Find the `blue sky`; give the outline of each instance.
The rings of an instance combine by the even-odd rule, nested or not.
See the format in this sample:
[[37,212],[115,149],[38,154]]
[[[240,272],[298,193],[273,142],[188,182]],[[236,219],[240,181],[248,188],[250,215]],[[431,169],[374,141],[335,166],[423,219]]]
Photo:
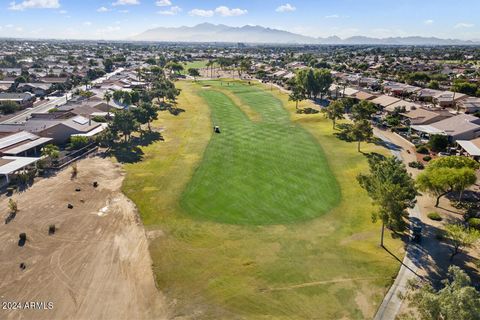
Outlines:
[[286,1],[270,0],[114,0],[107,1],[77,0],[0,0],[0,37],[60,38],[85,39],[124,39],[150,28],[161,26],[170,26],[193,25],[204,22],[219,23],[235,26],[241,26],[246,24],[267,26],[311,36],[327,36],[336,35],[342,37],[361,35],[377,37],[420,35],[447,38],[472,39],[480,40],[480,0],[474,0],[319,0],[290,0]]

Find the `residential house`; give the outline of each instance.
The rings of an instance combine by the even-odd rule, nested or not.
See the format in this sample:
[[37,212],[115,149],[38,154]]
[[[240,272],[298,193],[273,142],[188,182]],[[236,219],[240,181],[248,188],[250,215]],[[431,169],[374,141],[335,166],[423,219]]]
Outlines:
[[468,98],[468,96],[464,94],[447,91],[439,93],[433,96],[433,102],[442,108],[455,107],[457,103],[462,100]]
[[480,136],[480,118],[470,115],[464,114],[460,114],[437,122],[432,123],[428,125],[418,126],[411,126],[412,130],[422,132],[428,134],[438,134],[438,133],[447,135],[452,142],[459,140],[472,140]]
[[51,138],[41,137],[32,133],[24,131],[19,131],[21,132],[8,133],[0,138],[0,156],[38,156],[41,147],[48,143],[52,140]]
[[0,93],[0,103],[8,101],[14,102],[16,103],[23,108],[31,107],[33,105],[34,99],[34,95],[28,92],[24,93],[8,93],[2,92],[4,93]]
[[467,97],[467,98],[460,101],[457,106],[459,110],[463,112],[468,114],[473,113],[480,111],[480,98],[474,97]]
[[370,101],[373,103],[384,108],[388,107],[388,106],[398,102],[400,101],[400,99],[392,96],[382,95]]
[[48,90],[51,88],[51,84],[47,83],[22,83],[17,86],[17,90],[23,92],[28,92],[32,93],[37,96],[40,97],[47,95]]
[[480,160],[480,138],[475,138],[477,139],[469,140],[457,140],[456,142],[461,154],[462,155],[471,157],[477,160]]
[[454,115],[449,112],[445,110],[432,110],[421,107],[419,108],[412,109],[402,114],[408,121],[411,125],[428,125],[451,117]]

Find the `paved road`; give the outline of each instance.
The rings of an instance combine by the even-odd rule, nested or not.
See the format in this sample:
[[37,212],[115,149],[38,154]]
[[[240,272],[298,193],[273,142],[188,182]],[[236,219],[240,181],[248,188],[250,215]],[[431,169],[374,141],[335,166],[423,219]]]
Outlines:
[[[404,294],[409,280],[417,277],[418,266],[422,263],[422,249],[420,244],[413,243],[409,243],[406,250],[406,254],[403,260],[402,265],[396,278],[386,295],[373,320],[394,320],[398,314],[402,305],[403,300],[399,298],[399,294]],[[378,129],[374,129],[374,134],[383,141],[384,141],[385,145],[398,159],[403,160],[401,153],[402,147],[399,146],[393,143],[386,137]],[[409,209],[409,214],[410,218],[416,218],[421,220],[421,213],[417,204],[413,209]]]
[[[50,97],[49,101],[38,106],[25,110],[19,114],[1,122],[1,124],[19,124],[23,123],[34,113],[47,113],[51,109],[63,105],[67,103],[67,95],[70,99],[75,90],[84,88],[84,86],[77,86],[69,91],[64,95],[60,97]],[[92,81],[92,85],[102,83],[110,78],[114,75],[123,71],[124,71],[124,68],[120,68],[100,78],[96,79]]]

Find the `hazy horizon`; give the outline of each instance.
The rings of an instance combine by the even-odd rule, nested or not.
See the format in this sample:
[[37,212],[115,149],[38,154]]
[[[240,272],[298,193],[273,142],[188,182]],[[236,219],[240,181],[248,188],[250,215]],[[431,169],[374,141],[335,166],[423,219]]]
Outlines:
[[447,39],[480,40],[480,27],[476,25],[477,18],[475,13],[480,11],[480,2],[472,0],[462,1],[461,7],[457,3],[445,0],[427,0],[422,2],[406,0],[393,3],[377,0],[356,1],[350,0],[326,1],[301,0],[295,1],[266,1],[212,0],[199,2],[191,0],[123,0],[98,1],[88,0],[82,2],[69,0],[24,0],[16,1],[2,0],[1,4],[2,22],[0,22],[0,37],[19,38],[103,40],[123,40],[153,28],[164,27],[194,26],[201,23],[223,24],[236,27],[247,25],[255,25],[282,30],[311,37],[324,37],[337,36],[343,39],[353,36],[362,36],[378,38],[419,36]]

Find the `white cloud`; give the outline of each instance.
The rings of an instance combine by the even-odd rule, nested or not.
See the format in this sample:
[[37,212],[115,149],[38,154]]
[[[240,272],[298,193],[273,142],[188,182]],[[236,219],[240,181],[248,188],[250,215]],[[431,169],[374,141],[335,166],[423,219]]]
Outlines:
[[457,24],[456,24],[454,28],[458,29],[459,28],[470,28],[474,27],[474,24],[470,23],[462,22]]
[[291,5],[292,4],[287,3],[285,4],[280,6],[274,11],[279,12],[292,12],[296,10],[296,7]]
[[247,14],[248,12],[247,10],[238,8],[233,8],[231,9],[225,6],[220,6],[215,9],[215,13],[225,17],[232,16],[239,16]]
[[179,7],[177,6],[173,6],[168,10],[164,10],[158,11],[159,14],[164,15],[175,15],[181,12],[183,10]]
[[129,13],[129,10],[119,10],[120,13],[125,13],[123,14]]
[[163,7],[167,6],[171,6],[172,4],[171,0],[157,0],[156,2],[156,6]]
[[211,17],[214,15],[214,11],[212,10],[194,9],[189,12],[190,17],[191,16],[207,17]]
[[58,13],[61,14],[66,14],[69,12],[66,10],[59,10]]
[[325,18],[330,19],[336,19],[340,18],[340,15],[336,14],[333,14],[325,16]]
[[211,17],[215,15],[219,15],[225,17],[239,16],[247,14],[248,12],[247,10],[238,8],[231,8],[224,6],[220,6],[213,10],[195,9],[194,9],[189,12],[189,15],[192,16],[207,17]]
[[99,8],[95,11],[100,12],[105,12],[110,11],[109,9],[104,6],[103,6]]
[[424,22],[425,25],[432,25],[434,22],[434,20],[430,19],[426,20]]
[[117,0],[116,2],[112,3],[113,6],[128,5],[136,5],[140,4],[140,1],[138,0]]
[[92,24],[92,22],[88,21],[86,21],[82,24],[85,26],[91,26]]
[[17,10],[19,11],[27,9],[55,9],[60,7],[60,5],[59,0],[26,0],[19,3],[15,1],[11,2],[9,8],[11,10]]

